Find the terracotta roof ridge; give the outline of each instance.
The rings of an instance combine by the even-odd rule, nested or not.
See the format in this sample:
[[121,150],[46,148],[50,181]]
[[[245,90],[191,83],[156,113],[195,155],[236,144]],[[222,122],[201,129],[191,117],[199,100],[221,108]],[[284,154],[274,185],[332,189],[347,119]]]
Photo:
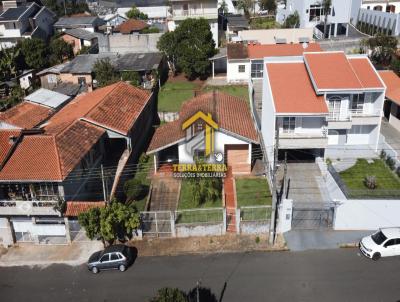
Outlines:
[[57,161],[58,175],[60,180],[63,180],[64,177],[63,177],[61,169],[61,159],[60,157],[58,148],[56,138],[54,135],[50,135],[50,136],[52,139],[54,146],[55,152],[56,158],[57,156]]
[[355,76],[356,76],[357,80],[362,88],[366,88],[365,87],[359,78],[351,63],[349,57],[348,59],[347,55],[345,55],[346,59],[346,60],[348,63],[351,69]]

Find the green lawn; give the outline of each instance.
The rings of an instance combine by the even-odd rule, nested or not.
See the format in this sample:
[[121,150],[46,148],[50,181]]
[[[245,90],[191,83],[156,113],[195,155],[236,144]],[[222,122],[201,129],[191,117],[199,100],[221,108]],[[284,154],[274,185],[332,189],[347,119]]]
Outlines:
[[251,20],[250,24],[250,28],[253,29],[269,29],[280,28],[280,24],[275,21],[275,19],[271,18],[255,18]]
[[194,91],[198,84],[186,81],[181,82],[167,82],[160,90],[158,97],[158,111],[171,112],[177,112],[180,110],[182,103],[190,99],[194,96]]
[[202,90],[205,91],[211,91],[215,89],[216,90],[229,94],[233,96],[240,97],[244,99],[248,102],[249,102],[249,96],[248,87],[246,86],[231,85],[227,85],[225,86],[207,86]]
[[179,210],[188,209],[205,208],[222,207],[222,201],[223,200],[219,199],[214,202],[210,201],[205,202],[200,205],[193,201],[192,198],[192,194],[189,181],[187,180],[182,180],[180,196],[178,207]]
[[[386,165],[382,160],[378,159],[369,164],[366,159],[358,159],[354,166],[344,171],[339,173],[340,176],[348,188],[349,194],[351,198],[380,197],[382,198],[400,196],[400,178],[395,175]],[[373,190],[366,187],[364,183],[365,176],[375,176],[377,181],[377,188]]]
[[272,205],[272,199],[267,180],[263,178],[237,178],[236,181],[236,190],[238,207],[249,206]]

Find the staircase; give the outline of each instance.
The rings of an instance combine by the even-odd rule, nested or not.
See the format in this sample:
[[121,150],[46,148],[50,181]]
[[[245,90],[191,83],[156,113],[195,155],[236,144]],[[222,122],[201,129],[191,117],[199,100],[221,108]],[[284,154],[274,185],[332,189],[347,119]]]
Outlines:
[[235,195],[234,182],[232,174],[232,170],[229,166],[227,172],[226,177],[224,180],[225,205],[226,206],[227,232],[230,233],[236,233],[236,204]]

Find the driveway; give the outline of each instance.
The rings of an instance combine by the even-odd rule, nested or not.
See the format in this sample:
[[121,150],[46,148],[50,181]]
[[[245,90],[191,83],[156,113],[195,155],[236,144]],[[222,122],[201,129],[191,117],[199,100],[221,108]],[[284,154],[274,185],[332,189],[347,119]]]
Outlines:
[[398,158],[400,161],[400,152],[399,154],[400,146],[400,132],[397,130],[384,119],[382,121],[381,130],[381,134],[385,137],[386,143],[388,143],[392,148],[394,150],[398,153]]
[[162,178],[157,177],[153,178],[152,183],[152,190],[151,195],[150,206],[149,211],[176,211],[179,197],[180,187],[180,180],[172,177],[166,176]]

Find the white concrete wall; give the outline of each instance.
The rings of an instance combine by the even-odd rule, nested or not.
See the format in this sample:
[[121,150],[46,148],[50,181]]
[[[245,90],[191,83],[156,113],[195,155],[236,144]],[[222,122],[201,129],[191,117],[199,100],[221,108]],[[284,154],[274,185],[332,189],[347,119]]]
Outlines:
[[[307,135],[312,136],[322,136],[323,127],[325,124],[325,117],[296,117],[294,133],[292,134],[296,135],[307,136]],[[287,134],[283,133],[283,117],[278,117],[279,132],[284,136],[289,134]]]
[[216,224],[198,224],[194,225],[190,224],[176,224],[175,227],[176,237],[185,237],[204,236],[223,235],[225,232],[223,223],[220,223]]
[[334,230],[375,230],[382,227],[392,227],[400,225],[400,200],[345,200],[335,209]]
[[396,36],[400,34],[400,14],[387,13],[383,11],[377,11],[364,9],[360,9],[358,17],[358,21],[360,21],[386,29],[392,29],[392,36]]
[[400,131],[400,120],[396,117],[394,115],[390,114],[389,121],[390,124],[399,131]]
[[[250,78],[251,74],[251,64],[249,60],[228,60],[227,63],[227,81],[232,83],[237,82],[248,82]],[[245,68],[245,72],[241,73],[240,71],[239,73],[239,66],[244,64]]]
[[382,6],[382,11],[385,12],[386,12],[386,6],[389,5],[394,5],[395,7],[395,13],[400,13],[400,2],[398,1],[388,1],[385,3],[384,3],[381,1],[364,1],[364,3],[362,3],[361,8],[366,9],[373,10],[375,6],[379,6],[378,5]]
[[270,223],[269,220],[265,220],[267,221],[241,221],[240,224],[240,234],[264,234],[269,232],[269,227]]

